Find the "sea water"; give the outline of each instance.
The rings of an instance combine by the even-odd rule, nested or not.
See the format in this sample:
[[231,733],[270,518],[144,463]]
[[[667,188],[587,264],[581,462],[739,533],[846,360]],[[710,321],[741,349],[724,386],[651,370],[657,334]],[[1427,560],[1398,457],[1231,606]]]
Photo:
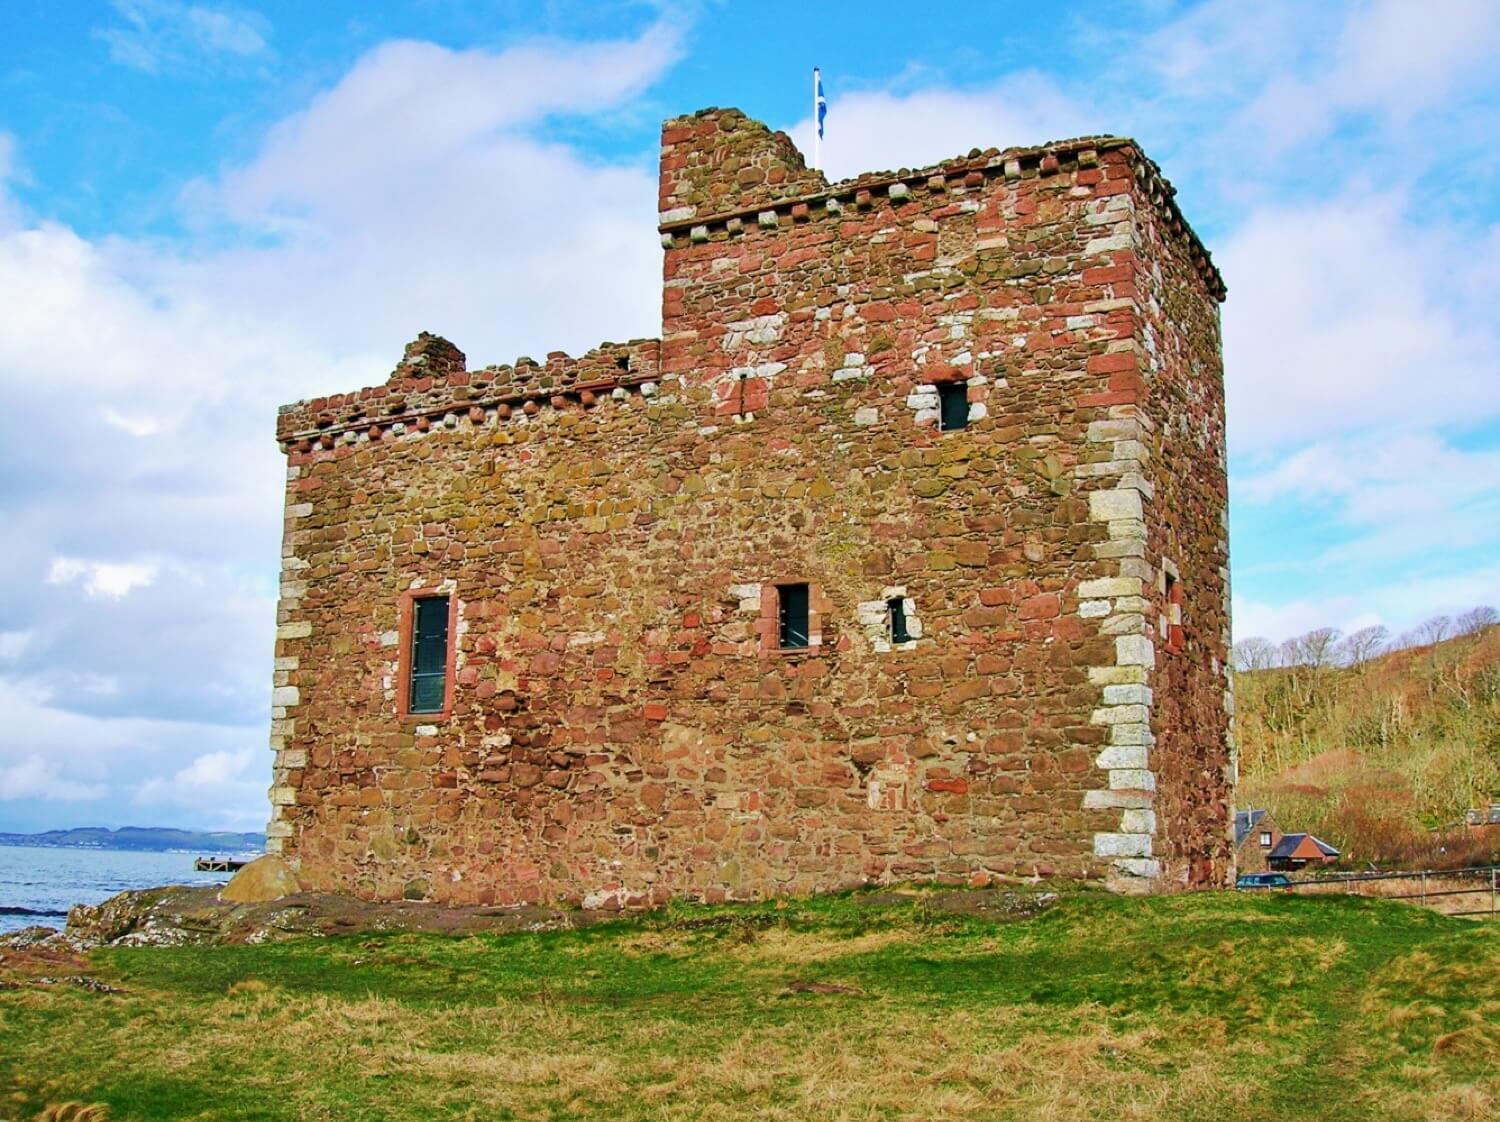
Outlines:
[[187,852],[159,852],[84,848],[0,846],[0,932],[36,925],[62,928],[68,908],[77,903],[96,904],[121,891],[173,884],[208,885],[227,881],[226,873],[198,873],[193,867],[196,854]]

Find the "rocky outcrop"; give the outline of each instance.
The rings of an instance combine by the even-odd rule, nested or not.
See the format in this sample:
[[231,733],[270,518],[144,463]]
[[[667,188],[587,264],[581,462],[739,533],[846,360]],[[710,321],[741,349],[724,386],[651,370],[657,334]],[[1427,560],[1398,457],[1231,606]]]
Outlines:
[[237,871],[220,893],[221,900],[232,903],[245,904],[272,902],[294,894],[300,890],[294,871],[281,859],[273,855],[267,855],[250,862]]
[[[298,893],[270,902],[239,904],[224,900],[217,888],[176,886],[124,892],[96,906],[73,907],[63,934],[35,928],[0,939],[0,948],[19,936],[76,951],[101,946],[251,944],[289,939],[377,931],[411,931],[454,934],[574,929],[621,917],[617,909],[564,909],[534,906],[494,907],[454,907],[422,902],[369,902],[326,893]],[[1051,907],[1059,899],[1055,893],[988,890],[956,890],[922,893],[894,890],[856,896],[859,905],[874,909],[907,907],[919,899],[930,914],[976,915],[995,920],[1025,919]],[[733,922],[733,913],[706,917],[704,923]]]

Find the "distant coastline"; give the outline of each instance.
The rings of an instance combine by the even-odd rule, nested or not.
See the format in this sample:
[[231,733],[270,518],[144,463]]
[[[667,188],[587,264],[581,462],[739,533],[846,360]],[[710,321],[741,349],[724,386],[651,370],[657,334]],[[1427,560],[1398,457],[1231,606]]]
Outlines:
[[160,852],[240,853],[263,850],[266,839],[264,833],[190,830],[186,829],[127,827],[116,829],[97,827],[84,827],[29,834],[0,833],[0,845],[76,849],[99,849]]

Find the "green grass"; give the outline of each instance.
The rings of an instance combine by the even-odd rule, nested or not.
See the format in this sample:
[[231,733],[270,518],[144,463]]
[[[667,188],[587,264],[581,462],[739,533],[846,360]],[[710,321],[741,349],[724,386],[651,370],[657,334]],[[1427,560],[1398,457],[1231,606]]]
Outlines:
[[[262,946],[111,949],[95,952],[87,969],[127,992],[112,996],[61,984],[0,991],[0,1118],[28,1118],[65,1099],[105,1103],[118,1119],[1190,1119],[1291,1120],[1488,1118],[1500,1102],[1500,930],[1374,899],[1202,894],[1142,901],[1081,894],[1036,919],[1013,923],[935,913],[919,903],[875,910],[853,895],[727,909],[686,907],[576,932],[459,937],[404,934],[312,939]],[[831,983],[849,992],[799,992],[796,982]]]

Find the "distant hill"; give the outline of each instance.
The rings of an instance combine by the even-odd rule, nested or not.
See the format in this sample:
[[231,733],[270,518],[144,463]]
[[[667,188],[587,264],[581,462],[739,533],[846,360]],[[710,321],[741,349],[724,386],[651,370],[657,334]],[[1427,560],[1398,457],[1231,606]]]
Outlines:
[[209,832],[184,829],[128,827],[113,829],[94,827],[84,827],[31,834],[0,833],[0,845],[107,849],[145,851],[184,851],[235,853],[263,850],[266,839],[263,833]]
[[1270,807],[1283,831],[1311,831],[1344,851],[1346,864],[1439,862],[1500,860],[1500,830],[1474,837],[1456,828],[1467,810],[1500,798],[1500,625],[1474,633],[1376,656],[1356,665],[1293,665],[1235,673],[1236,731],[1240,754],[1240,807]]

